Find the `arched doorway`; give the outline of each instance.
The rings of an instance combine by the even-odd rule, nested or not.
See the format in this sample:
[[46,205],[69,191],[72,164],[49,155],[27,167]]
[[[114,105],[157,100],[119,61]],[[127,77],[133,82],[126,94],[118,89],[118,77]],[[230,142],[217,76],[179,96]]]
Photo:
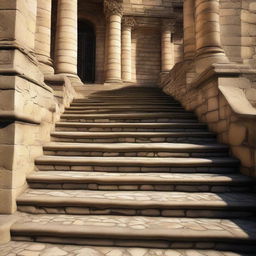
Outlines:
[[81,80],[85,83],[94,83],[95,81],[95,59],[96,39],[95,32],[93,24],[87,21],[81,20],[80,20],[78,24],[78,74]]

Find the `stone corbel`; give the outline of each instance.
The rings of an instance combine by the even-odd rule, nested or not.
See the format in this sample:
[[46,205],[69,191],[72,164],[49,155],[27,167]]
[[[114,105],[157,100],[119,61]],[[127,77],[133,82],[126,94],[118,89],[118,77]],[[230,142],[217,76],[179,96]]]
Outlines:
[[118,15],[122,17],[123,15],[123,10],[122,3],[119,2],[115,0],[104,0],[104,11],[106,15],[107,18],[110,15]]

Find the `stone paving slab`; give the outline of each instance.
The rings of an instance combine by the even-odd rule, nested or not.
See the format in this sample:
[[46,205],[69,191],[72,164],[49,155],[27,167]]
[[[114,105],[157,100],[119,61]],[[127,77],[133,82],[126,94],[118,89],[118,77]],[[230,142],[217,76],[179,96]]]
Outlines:
[[64,156],[42,156],[36,159],[36,164],[43,165],[53,165],[57,164],[66,165],[85,165],[108,166],[137,166],[160,167],[187,167],[216,166],[238,166],[239,161],[235,159],[230,157],[214,158],[177,158],[156,158],[134,157],[110,157],[112,158],[104,157],[86,157]]
[[53,136],[64,137],[81,138],[87,138],[85,137],[92,138],[96,138],[103,137],[101,138],[108,137],[123,137],[121,138],[128,137],[146,137],[150,138],[159,137],[177,137],[177,136],[181,137],[185,136],[192,137],[215,137],[214,133],[208,132],[179,132],[77,132],[71,131],[67,132],[63,132],[57,131],[59,132],[52,132],[51,135]]
[[130,181],[135,182],[131,184],[140,184],[140,182],[147,182],[151,183],[154,182],[158,183],[159,182],[168,184],[172,183],[176,184],[179,183],[183,184],[194,183],[201,183],[209,182],[212,184],[230,183],[251,182],[256,182],[249,177],[238,174],[225,174],[197,173],[192,174],[188,173],[141,173],[121,173],[99,172],[85,172],[87,173],[71,171],[70,172],[54,171],[50,172],[44,171],[34,172],[28,176],[29,181],[37,180],[53,180],[58,179],[61,181],[79,181],[83,182],[88,180],[95,181],[101,180],[117,182],[126,181]]
[[54,244],[30,242],[18,242],[12,241],[8,243],[0,246],[0,255],[3,256],[253,256],[253,254],[249,254],[230,252],[225,251],[203,250],[178,250],[158,249],[136,248],[105,247],[92,247],[73,245],[68,245]]
[[142,217],[112,216],[104,216],[94,215],[94,216],[42,214],[36,215],[17,212],[16,214],[20,219],[12,226],[11,231],[13,235],[31,235],[35,234],[42,235],[51,235],[53,234],[66,237],[69,235],[80,237],[88,236],[100,238],[101,237],[124,239],[130,239],[134,238],[139,239],[174,239],[178,240],[187,239],[211,242],[212,241],[246,241],[256,242],[256,224],[255,219],[247,220],[239,219],[227,220],[229,219],[185,218]]
[[73,202],[76,205],[95,202],[95,205],[106,202],[112,205],[125,205],[127,204],[139,207],[148,206],[162,207],[160,206],[172,206],[211,207],[209,206],[223,207],[227,206],[232,207],[247,206],[256,207],[256,195],[252,193],[224,193],[220,194],[212,193],[193,193],[175,192],[135,191],[97,191],[75,190],[58,190],[58,191],[43,189],[29,189],[18,198],[18,202],[28,202],[32,200],[39,202],[51,202],[55,203],[60,202],[68,204]]
[[150,152],[154,151],[175,152],[188,152],[186,151],[200,152],[205,151],[203,152],[220,151],[225,151],[229,148],[225,145],[219,144],[205,144],[181,143],[139,143],[141,144],[135,143],[103,143],[105,144],[99,143],[64,143],[58,142],[60,143],[54,142],[56,143],[50,143],[44,146],[44,150],[70,150],[93,151],[107,151],[114,152],[118,151],[125,152],[134,150],[143,151],[150,151]]
[[208,193],[194,193],[172,192],[157,192],[145,191],[147,192],[135,191],[130,192],[126,191],[103,191],[69,190],[60,190],[30,189],[17,199],[18,209],[21,211],[31,213],[57,213],[80,214],[122,215],[131,216],[153,216],[176,217],[206,217],[210,218],[219,217],[234,217],[253,216],[256,209],[256,199],[255,194],[237,193],[224,193],[220,194]]

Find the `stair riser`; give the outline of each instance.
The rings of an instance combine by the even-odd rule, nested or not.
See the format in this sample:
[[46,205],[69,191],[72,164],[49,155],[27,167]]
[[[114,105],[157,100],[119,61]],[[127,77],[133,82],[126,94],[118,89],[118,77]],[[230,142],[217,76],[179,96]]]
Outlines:
[[29,204],[23,205],[18,203],[18,210],[21,212],[36,214],[63,214],[86,215],[110,215],[133,216],[140,216],[163,217],[173,217],[202,218],[235,218],[250,217],[255,216],[255,209],[250,208],[242,210],[238,208],[234,208],[226,209],[227,207],[221,209],[217,209],[206,207],[199,209],[195,209],[187,207],[170,208],[158,206],[157,208],[149,207],[137,208],[133,206],[129,206],[125,207],[119,206],[118,208],[109,206],[104,206],[100,207],[98,204],[93,206],[87,205],[79,206],[69,205],[61,206],[57,206],[56,203],[52,206],[53,205],[41,205]]
[[206,241],[200,238],[186,239],[186,236],[182,239],[178,238],[152,239],[143,239],[137,238],[121,239],[108,237],[104,236],[95,238],[95,236],[90,237],[72,236],[68,237],[63,235],[53,233],[51,234],[43,235],[40,233],[36,234],[29,232],[18,232],[12,231],[12,241],[30,241],[47,243],[64,244],[72,244],[88,246],[106,246],[127,247],[156,248],[161,248],[165,249],[169,248],[174,249],[204,249],[232,251],[244,251],[247,253],[251,252],[256,253],[256,247],[254,242],[246,241],[243,239],[235,239],[230,238],[226,239],[211,238]]
[[37,163],[37,169],[44,171],[70,171],[93,172],[91,171],[100,172],[108,172],[141,173],[145,173],[149,172],[154,173],[158,172],[161,173],[233,173],[238,171],[238,167],[227,166],[223,166],[215,167],[211,166],[201,167],[149,167],[127,166],[100,166],[88,164],[84,165],[68,165],[52,164],[44,165]]
[[130,109],[126,108],[112,108],[114,109],[108,108],[102,108],[96,109],[92,107],[92,108],[81,110],[67,110],[63,113],[66,114],[80,114],[101,113],[124,113],[130,112],[135,113],[141,112],[145,113],[162,112],[172,112],[187,113],[184,109],[180,108],[134,108]]
[[158,152],[144,151],[146,152],[135,150],[136,151],[122,152],[116,152],[114,149],[110,151],[96,151],[92,149],[93,150],[85,151],[75,151],[71,149],[69,149],[65,151],[55,150],[45,150],[44,153],[46,155],[67,156],[92,156],[113,157],[120,157],[124,156],[131,157],[181,157],[200,157],[198,158],[207,157],[225,157],[229,155],[227,151],[226,152],[222,150],[217,151],[213,152],[207,152],[202,150],[201,152],[174,152],[156,151]]
[[192,137],[178,137],[180,136],[172,137],[120,137],[109,137],[111,138],[103,137],[102,138],[98,137],[93,138],[93,137],[82,138],[68,137],[70,138],[64,137],[52,137],[52,141],[57,142],[67,142],[88,143],[139,143],[149,143],[160,142],[181,143],[209,143],[216,142],[216,138],[209,135],[209,137],[202,137],[198,136]]
[[59,189],[63,190],[67,189],[68,190],[72,189],[77,190],[103,191],[152,191],[187,192],[211,192],[215,193],[236,192],[247,192],[252,191],[253,187],[251,184],[230,185],[226,184],[220,184],[222,185],[214,184],[195,184],[163,184],[143,183],[139,184],[138,182],[119,184],[121,183],[111,184],[106,184],[106,182],[88,182],[72,183],[72,181],[62,182],[58,182],[54,183],[53,181],[49,182],[41,182],[43,181],[34,182],[28,181],[29,187],[35,189]]

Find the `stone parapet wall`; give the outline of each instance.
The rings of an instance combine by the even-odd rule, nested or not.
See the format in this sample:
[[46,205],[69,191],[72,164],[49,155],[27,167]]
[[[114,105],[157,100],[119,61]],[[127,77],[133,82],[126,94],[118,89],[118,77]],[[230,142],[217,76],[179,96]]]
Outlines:
[[212,67],[202,74],[196,79],[192,79],[192,82],[188,82],[190,63],[179,64],[179,65],[170,72],[169,76],[165,77],[162,82],[162,89],[168,94],[180,101],[187,110],[194,111],[197,115],[200,121],[207,123],[211,131],[217,133],[219,142],[230,145],[232,155],[241,161],[241,171],[246,175],[256,176],[256,134],[255,130],[256,124],[256,110],[246,96],[247,91],[253,90],[253,83],[247,77],[256,72],[232,66],[220,66]]

